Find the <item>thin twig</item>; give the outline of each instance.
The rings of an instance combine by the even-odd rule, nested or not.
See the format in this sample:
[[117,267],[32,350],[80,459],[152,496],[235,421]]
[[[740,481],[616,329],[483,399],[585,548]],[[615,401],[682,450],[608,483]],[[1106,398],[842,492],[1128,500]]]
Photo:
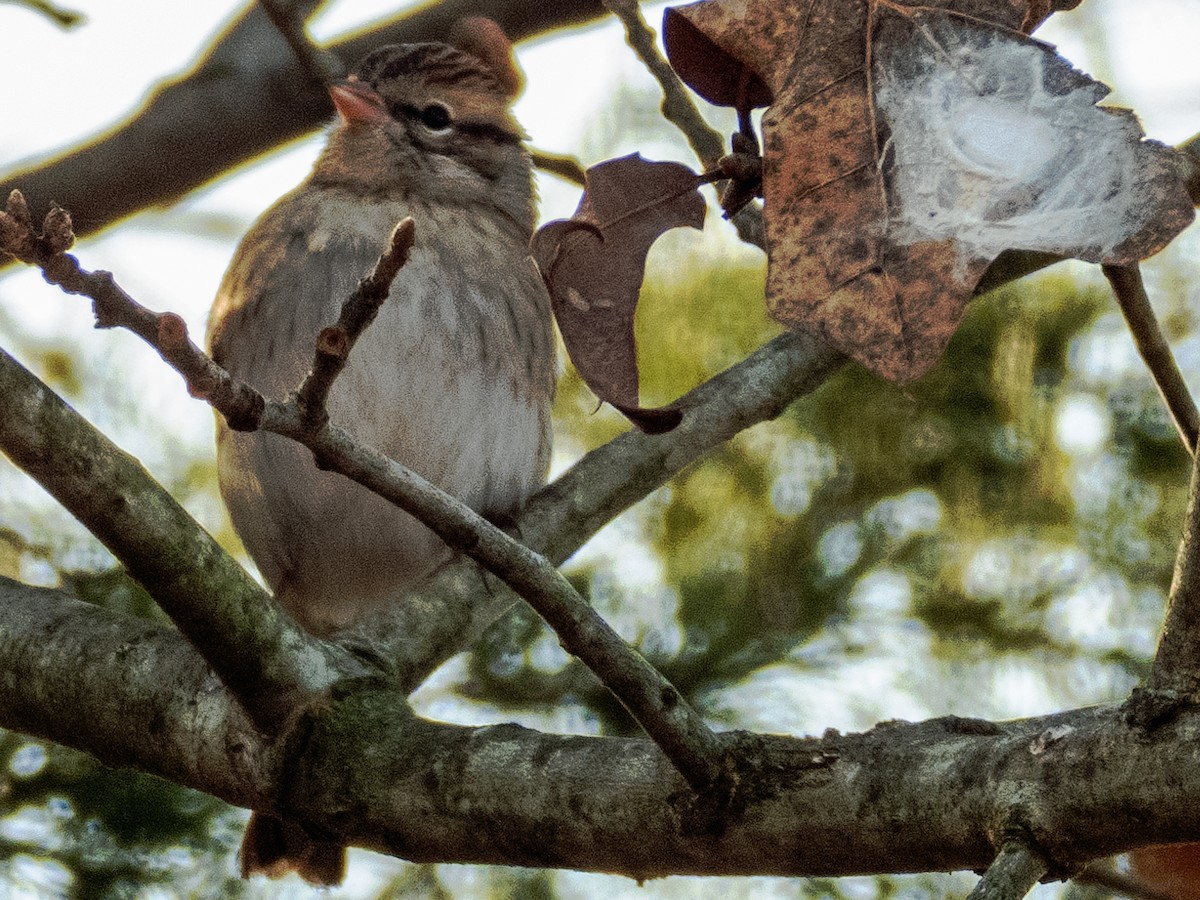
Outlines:
[[725,152],[725,141],[722,135],[706,121],[693,101],[690,94],[657,46],[655,33],[651,30],[641,13],[638,0],[602,0],[604,6],[620,20],[625,28],[627,42],[663,90],[662,114],[682,132],[706,170],[715,168],[717,161]]
[[336,323],[323,329],[318,335],[313,365],[296,394],[303,420],[310,428],[327,422],[326,402],[330,388],[344,367],[350,352],[362,333],[374,320],[382,304],[386,300],[395,277],[407,261],[415,238],[415,223],[411,217],[406,217],[393,228],[386,249],[377,261],[370,274],[361,280],[356,289],[344,303]]
[[966,900],[1019,900],[1028,894],[1048,869],[1046,862],[1023,842],[1011,841],[1005,845]]
[[1126,706],[1131,721],[1144,726],[1151,726],[1171,716],[1180,702],[1189,702],[1200,687],[1200,453],[1194,457],[1186,517],[1169,594],[1166,617],[1150,672],[1144,687],[1135,692]]
[[557,154],[536,150],[531,152],[532,163],[535,167],[582,187],[586,184],[586,172],[581,163],[573,156]]
[[1195,456],[1200,425],[1200,414],[1159,325],[1149,300],[1139,267],[1135,264],[1126,266],[1106,265],[1101,268],[1109,281],[1140,353],[1154,379],[1189,453]]
[[327,85],[343,77],[345,73],[342,64],[336,55],[315,45],[308,37],[305,26],[305,19],[318,4],[309,0],[259,0],[259,4],[275,28],[287,42],[302,72],[313,82]]
[[[714,169],[725,152],[725,138],[705,120],[683,83],[657,47],[655,35],[642,16],[637,0],[602,0],[603,4],[624,24],[628,44],[659,84],[663,92],[662,113],[665,119],[675,125],[686,138],[705,170]],[[761,207],[749,203],[732,221],[741,240],[765,250],[765,227]]]
[[[499,577],[534,608],[556,632],[565,648],[586,664],[616,696],[697,791],[710,787],[719,777],[723,753],[717,737],[661,674],[617,635],[547,559],[514,540],[465,505],[400,464],[359,443],[344,430],[321,420],[312,422],[296,395],[286,401],[267,401],[219,367],[188,338],[186,326],[179,316],[148,311],[118,287],[109,273],[88,273],[65,251],[73,239],[67,214],[55,207],[40,234],[35,233],[23,199],[15,190],[7,213],[0,215],[0,248],[39,268],[69,292],[90,296],[104,313],[104,325],[127,327],[157,349],[167,363],[183,375],[193,395],[202,396],[235,427],[245,430],[259,429],[292,438],[312,450],[321,467],[348,476],[418,518],[454,549],[466,554]],[[412,224],[400,223],[374,272],[389,285],[411,240]],[[306,379],[314,403],[327,392],[336,371],[317,354],[319,373]],[[349,304],[358,333],[368,322],[365,303]],[[205,382],[224,386],[222,390],[202,390],[192,384],[197,372]]]
[[0,0],[2,2],[25,7],[44,16],[65,30],[70,30],[84,23],[87,19],[82,13],[61,7],[47,0]]

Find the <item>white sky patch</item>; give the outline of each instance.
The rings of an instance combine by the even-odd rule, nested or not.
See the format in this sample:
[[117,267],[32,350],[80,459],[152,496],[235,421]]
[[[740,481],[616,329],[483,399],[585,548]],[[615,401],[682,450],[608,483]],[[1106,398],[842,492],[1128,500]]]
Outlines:
[[850,595],[849,602],[857,611],[857,616],[866,621],[877,620],[882,618],[898,620],[907,615],[911,607],[912,595],[912,586],[908,578],[902,571],[886,568],[878,568],[866,574],[858,581]]
[[1008,718],[1046,714],[1061,708],[1061,701],[1049,687],[1043,673],[1029,666],[1022,660],[1003,660],[996,665],[992,677],[992,701],[994,705],[994,717],[1002,716]]
[[937,495],[929,489],[922,488],[909,491],[897,497],[887,498],[879,502],[867,512],[865,519],[868,525],[881,530],[892,543],[901,543],[919,534],[936,532],[942,520],[942,505]]
[[844,574],[860,559],[863,548],[863,542],[860,529],[857,523],[843,522],[826,529],[818,541],[817,554],[826,575],[835,578]]
[[1074,547],[1061,547],[1047,543],[1018,537],[1014,538],[999,538],[983,542],[975,551],[963,572],[963,589],[969,596],[982,599],[1031,598],[1047,590],[1064,589],[1078,580],[1086,570],[1087,558],[1083,551]]
[[8,767],[11,774],[18,778],[29,778],[39,773],[44,767],[47,761],[46,749],[42,745],[35,743],[27,743],[20,747],[10,758]]
[[1113,426],[1111,414],[1105,404],[1093,394],[1074,393],[1062,398],[1054,414],[1054,431],[1056,444],[1067,453],[1078,456],[1092,455],[1102,449],[1111,435]]

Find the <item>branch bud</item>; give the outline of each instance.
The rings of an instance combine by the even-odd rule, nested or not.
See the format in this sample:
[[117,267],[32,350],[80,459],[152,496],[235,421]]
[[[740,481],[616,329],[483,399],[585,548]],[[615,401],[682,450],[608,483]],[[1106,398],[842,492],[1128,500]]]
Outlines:
[[57,255],[63,253],[70,249],[75,239],[71,217],[69,212],[54,203],[44,218],[42,229],[42,236],[43,246],[50,255]]

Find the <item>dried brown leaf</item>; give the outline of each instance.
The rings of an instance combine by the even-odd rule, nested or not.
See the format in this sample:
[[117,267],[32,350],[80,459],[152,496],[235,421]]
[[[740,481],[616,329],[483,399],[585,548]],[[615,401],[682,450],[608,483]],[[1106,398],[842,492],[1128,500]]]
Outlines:
[[534,237],[531,249],[550,291],[555,315],[570,357],[588,385],[601,400],[610,403],[643,430],[653,433],[670,430],[678,424],[683,414],[676,408],[645,409],[639,406],[637,358],[633,322],[647,255],[653,242],[666,231],[679,226],[702,227],[705,211],[696,173],[679,164],[646,161],[637,154],[601,163],[588,170],[585,192],[573,219],[548,222]]
[[1108,90],[1070,67],[1051,47],[1024,36],[1054,10],[1074,6],[1072,0],[704,0],[668,11],[664,31],[673,65],[701,94],[717,102],[735,104],[748,66],[773,104],[764,115],[764,191],[769,251],[768,302],[782,323],[814,331],[880,374],[901,382],[920,376],[941,356],[984,269],[1005,248],[1040,250],[1102,262],[1131,261],[1161,249],[1194,215],[1167,147],[1143,139],[1135,118],[1128,112],[1094,107]]

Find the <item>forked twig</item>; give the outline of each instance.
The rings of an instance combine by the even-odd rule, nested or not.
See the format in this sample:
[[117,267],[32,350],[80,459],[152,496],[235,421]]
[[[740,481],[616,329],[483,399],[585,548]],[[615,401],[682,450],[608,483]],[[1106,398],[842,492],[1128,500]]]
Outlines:
[[[324,400],[354,341],[373,316],[373,295],[386,294],[412,243],[412,222],[401,222],[372,274],[344,307],[336,331],[338,348],[317,347],[314,367],[300,391],[287,401],[269,400],[237,381],[192,343],[181,317],[149,311],[118,287],[109,273],[87,273],[67,251],[73,241],[68,214],[53,209],[41,234],[35,232],[23,198],[15,190],[7,213],[0,214],[0,248],[37,267],[67,291],[92,297],[98,310],[105,310],[105,325],[127,327],[152,345],[187,380],[190,392],[207,400],[235,429],[267,431],[294,439],[310,449],[323,468],[348,476],[416,517],[456,550],[466,554],[497,575],[545,619],[567,650],[584,662],[619,699],[695,790],[702,791],[717,782],[722,770],[722,743],[672,685],[626,642],[582,598],[554,565],[409,469],[353,439],[346,431],[324,420]],[[307,392],[308,413],[298,395]]]
[[[641,14],[638,0],[602,0],[603,4],[624,24],[628,44],[659,84],[663,93],[661,111],[665,119],[675,125],[688,141],[705,170],[715,170],[725,151],[723,137],[704,118],[683,83],[657,47],[654,34]],[[765,250],[765,226],[761,207],[748,203],[731,219],[741,240]]]

